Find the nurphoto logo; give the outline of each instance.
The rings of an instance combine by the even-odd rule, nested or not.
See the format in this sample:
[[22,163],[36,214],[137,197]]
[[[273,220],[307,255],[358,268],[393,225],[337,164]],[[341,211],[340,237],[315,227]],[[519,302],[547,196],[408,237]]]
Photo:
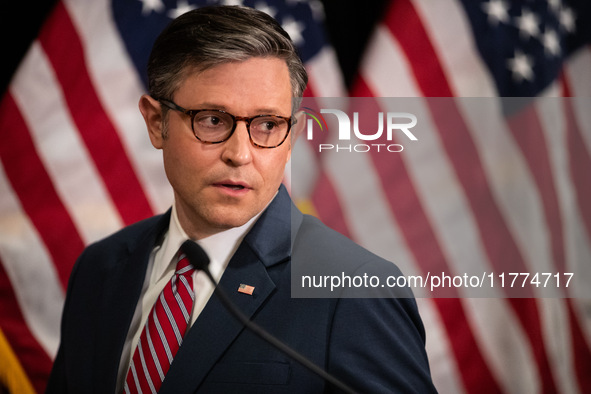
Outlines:
[[[319,112],[309,107],[303,107],[304,113],[308,116],[307,123],[307,140],[313,140],[315,131],[323,133],[328,131],[328,124],[323,114],[329,114],[334,116],[333,120],[337,120],[338,136],[338,143],[318,143],[318,152],[332,151],[337,152],[343,151],[363,153],[373,151],[382,152],[400,152],[405,148],[400,143],[392,143],[395,135],[403,136],[412,141],[418,140],[411,130],[417,123],[417,117],[411,113],[403,112],[379,112],[373,116],[377,116],[377,131],[371,130],[361,130],[362,117],[371,117],[372,115],[366,111],[361,114],[356,111],[352,113],[353,122],[344,110],[322,108]],[[367,142],[358,144],[352,143],[352,139]],[[379,143],[384,140],[385,133],[385,142]]]

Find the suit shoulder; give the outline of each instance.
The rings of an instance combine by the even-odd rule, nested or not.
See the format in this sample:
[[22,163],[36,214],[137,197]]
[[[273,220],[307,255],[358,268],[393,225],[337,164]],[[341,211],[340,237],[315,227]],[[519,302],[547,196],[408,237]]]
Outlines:
[[318,218],[308,215],[303,215],[303,219],[294,242],[294,251],[298,253],[303,252],[309,257],[314,255],[316,260],[322,259],[325,262],[333,261],[338,263],[339,267],[354,270],[362,265],[371,264],[375,264],[380,265],[385,264],[389,267],[395,266],[392,263],[374,254],[340,233],[330,228],[321,222]]
[[162,223],[166,220],[167,214],[151,217],[127,226],[88,246],[85,250],[85,254],[107,253],[112,254],[118,254],[126,250],[133,250],[138,246],[144,244],[149,238],[156,239],[159,235],[154,233],[162,231]]

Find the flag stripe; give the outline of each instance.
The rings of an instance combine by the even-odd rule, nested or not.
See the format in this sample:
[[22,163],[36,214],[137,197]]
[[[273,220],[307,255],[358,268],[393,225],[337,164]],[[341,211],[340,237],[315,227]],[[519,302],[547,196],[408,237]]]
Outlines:
[[[585,141],[581,135],[581,131],[577,124],[571,103],[571,100],[566,99],[562,102],[565,115],[567,137],[569,152],[571,175],[577,198],[579,207],[581,211],[584,225],[587,231],[587,236],[591,241],[591,204],[588,203],[591,201],[591,173],[589,170],[591,167],[591,158],[586,148]],[[570,97],[571,93],[567,81],[563,82],[565,97]]]
[[[435,2],[431,0],[412,0],[416,15],[423,21],[422,25],[426,32],[448,81],[456,95],[462,97],[493,97],[498,95],[493,80],[490,75],[483,60],[478,54],[472,29],[460,2],[456,0],[439,0]],[[425,56],[422,60],[422,63],[425,59],[436,60]]]
[[45,353],[31,333],[18,307],[18,304],[2,262],[0,260],[0,300],[0,326],[4,334],[13,348],[18,349],[16,355],[26,371],[28,376],[36,391],[40,393],[44,392],[51,368],[52,364],[51,358]]
[[447,393],[462,394],[467,393],[461,381],[458,363],[454,356],[452,349],[450,349],[449,337],[441,319],[440,313],[434,299],[430,298],[416,298],[418,308],[426,330],[426,349],[429,359],[431,370],[432,379],[439,393]]
[[[129,224],[153,215],[153,213],[142,188],[135,174],[115,129],[94,90],[93,84],[86,68],[83,48],[64,4],[59,2],[41,32],[39,39],[53,67],[64,92],[64,96],[73,119],[87,148],[91,155],[116,205],[124,223]],[[68,41],[62,40],[64,36],[69,37]]]
[[[390,209],[399,225],[405,240],[424,277],[426,273],[426,266],[432,272],[452,272],[437,239],[434,234],[429,220],[421,204],[420,199],[410,178],[405,164],[399,155],[372,153],[371,158],[373,162]],[[465,322],[466,316],[459,298],[452,299],[438,299],[434,301],[439,309],[458,363],[463,366],[468,365],[475,369],[464,368],[460,370],[465,387],[470,392],[483,384],[494,392],[502,392],[496,379],[491,373],[480,351],[472,331],[465,326],[461,329],[463,333],[459,337],[456,333]],[[449,286],[444,292],[446,297],[459,297],[457,289]],[[359,92],[369,92],[369,87],[360,80],[357,87]],[[451,319],[449,310],[453,311],[455,318]],[[479,371],[478,379],[474,374],[474,369]],[[373,113],[378,111],[369,111]]]
[[[400,155],[416,190],[416,197],[424,208],[435,237],[440,244],[448,266],[448,274],[478,276],[485,272],[492,272],[478,232],[477,225],[470,210],[465,209],[468,204],[454,171],[441,145],[441,139],[425,107],[420,104],[426,100],[436,102],[448,99],[408,99],[393,102],[388,108],[389,99],[383,99],[381,111],[394,110],[399,102],[405,104],[404,108],[417,116],[421,121],[419,141],[404,144],[406,148]],[[533,367],[533,357],[527,343],[526,334],[513,317],[505,300],[472,300],[470,290],[461,287],[458,291],[461,297],[468,297],[469,301],[464,303],[464,307],[473,327],[474,336],[481,347],[484,357],[505,391],[510,391],[516,387],[533,387],[538,374]],[[504,339],[512,350],[512,358],[524,367],[518,371],[513,368],[507,368],[506,354],[500,353],[495,346],[491,346],[490,339],[495,337],[498,326],[497,319],[503,320]],[[435,273],[441,271],[431,268],[432,264],[425,258],[418,263]],[[489,297],[502,297],[502,292],[496,288],[489,290]]]
[[322,221],[331,223],[331,228],[350,238],[352,237],[345,219],[344,211],[341,205],[339,195],[333,186],[333,183],[324,171],[322,171],[314,189],[312,201],[317,213]]
[[[563,228],[564,224],[562,220],[554,178],[549,160],[550,156],[542,125],[534,107],[520,111],[519,115],[509,120],[508,124],[511,128],[511,132],[523,154],[535,181],[543,203],[547,228],[550,233],[550,256],[553,266],[549,267],[552,272],[569,272],[566,266]],[[554,355],[553,370],[561,375],[557,382],[563,381],[564,393],[571,390],[571,381],[576,378],[579,387],[583,388],[587,379],[576,367],[584,365],[591,365],[591,354],[587,345],[581,335],[580,323],[573,312],[571,298],[558,301],[566,312],[565,319],[560,319],[571,332],[570,338],[561,344]],[[576,376],[572,376],[572,369],[566,370],[559,367],[560,360],[572,360],[572,358],[561,357],[559,353],[566,353],[570,356],[574,353]],[[539,108],[540,112],[548,109],[541,101]],[[548,327],[556,327],[556,322],[549,322]],[[549,119],[544,119],[544,124],[549,125]],[[557,290],[567,293],[564,288]],[[545,343],[549,344],[548,338]]]
[[582,135],[588,151],[591,152],[591,111],[589,111],[589,98],[591,90],[591,73],[588,71],[591,67],[591,46],[587,46],[582,48],[572,56],[572,60],[568,62],[565,66],[563,78],[564,83],[568,83],[569,91],[569,96],[574,98],[570,99],[575,110],[575,115],[578,123],[585,132]]
[[[84,245],[68,213],[56,192],[44,166],[37,154],[36,148],[30,136],[28,128],[11,94],[6,94],[0,106],[0,130],[11,131],[11,144],[0,144],[0,159],[4,167],[7,177],[18,196],[24,210],[39,232],[52,257],[53,262],[59,262],[56,267],[60,281],[65,289],[71,269],[78,255],[83,249]],[[69,240],[64,246],[64,239]]]
[[[130,58],[114,21],[111,0],[95,0],[91,2],[75,0],[65,0],[64,2],[83,46],[88,71],[94,82],[94,88],[111,120],[124,146],[135,171],[147,195],[154,212],[162,212],[170,207],[173,199],[172,192],[163,168],[161,152],[153,147],[147,135],[145,123],[137,107],[140,96],[146,92],[139,73],[145,73],[145,70],[136,70]],[[93,17],[89,24],[89,15]],[[108,56],[104,55],[108,50]]]
[[[352,92],[352,96],[357,97],[369,97],[373,96],[372,92],[388,92],[381,97],[415,97],[420,96],[419,87],[412,74],[412,67],[408,60],[403,54],[401,45],[385,26],[379,25],[376,29],[374,36],[369,45],[368,49],[361,66],[361,77],[363,81],[354,85]],[[357,88],[365,85],[369,87],[369,91]]]
[[[96,241],[122,226],[122,222],[108,195],[92,162],[88,159],[88,153],[65,107],[61,90],[51,71],[50,66],[38,42],[34,42],[12,82],[11,89],[15,100],[23,111],[22,115],[30,126],[30,132],[42,160],[58,193],[76,226],[85,244]],[[40,111],[39,108],[48,108]]]
[[43,243],[33,226],[17,201],[17,197],[6,179],[2,165],[0,163],[0,193],[3,197],[2,212],[2,219],[0,223],[0,259],[11,283],[12,283],[18,304],[14,306],[19,308],[30,330],[43,349],[50,357],[54,357],[57,350],[60,318],[64,297],[64,292],[55,268]]
[[336,58],[336,54],[332,48],[328,46],[324,46],[318,54],[308,61],[305,65],[309,78],[309,83],[308,88],[314,97],[342,97],[347,95],[342,82],[342,76],[340,72]]
[[[481,236],[490,260],[498,270],[504,262],[512,261],[512,269],[525,272],[523,260],[504,222],[487,186],[478,180],[487,179],[481,166],[469,132],[458,111],[453,104],[446,108],[431,106],[431,111],[441,134],[447,154],[454,167],[477,221]],[[414,71],[423,95],[430,97],[447,97],[453,94],[439,63],[438,58],[411,4],[407,1],[399,1],[394,4],[387,16],[387,24],[400,43],[410,64],[421,64],[420,72]],[[511,306],[516,309],[519,320],[528,332],[543,383],[544,390],[555,390],[555,385],[552,377],[544,344],[542,340],[536,302],[523,300],[511,300]],[[531,321],[519,312],[526,312],[526,305],[534,309],[527,311],[537,318]],[[408,29],[408,19],[412,20],[413,29]],[[490,208],[485,211],[478,209],[482,205]],[[451,119],[455,124],[443,127]],[[475,185],[483,186],[475,194]],[[431,59],[431,63],[425,65],[425,59]],[[400,22],[407,21],[405,25]]]
[[561,217],[549,159],[549,154],[539,117],[534,106],[529,106],[517,114],[509,118],[507,124],[514,139],[519,147],[539,192],[545,215],[545,221],[550,234],[549,242],[553,264],[552,268],[565,273],[565,263],[563,237],[562,229],[563,225]]
[[[521,254],[506,224],[503,220],[502,215],[487,183],[482,181],[488,178],[481,163],[480,158],[469,131],[454,103],[443,106],[441,101],[437,106],[431,105],[431,112],[439,129],[445,150],[455,170],[476,220],[481,238],[490,261],[498,272],[528,272]],[[530,341],[540,372],[540,378],[543,382],[543,389],[548,392],[556,391],[541,333],[538,310],[534,300],[513,299],[509,300],[521,323],[528,332]],[[525,287],[523,295],[533,296],[531,289]],[[479,209],[480,206],[487,206],[486,210]]]
[[418,66],[412,67],[411,71],[415,77],[415,81],[424,95],[428,97],[449,97],[453,96],[453,92],[447,81],[446,75],[440,65],[438,56],[419,17],[410,0],[399,0],[391,3],[391,6],[386,15],[385,22],[386,25],[399,44],[408,59],[409,64]]

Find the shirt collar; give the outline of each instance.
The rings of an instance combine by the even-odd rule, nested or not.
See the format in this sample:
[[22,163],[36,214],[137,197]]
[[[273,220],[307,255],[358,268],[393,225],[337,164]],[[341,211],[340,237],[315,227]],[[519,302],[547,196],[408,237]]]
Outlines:
[[[235,227],[196,241],[204,250],[210,258],[210,263],[209,268],[213,276],[219,278],[233,255],[242,241],[244,237],[252,227],[263,211],[264,209],[240,227]],[[183,243],[190,238],[183,229],[179,221],[175,203],[173,204],[168,231],[160,247],[156,252],[152,274],[152,283],[158,281],[162,276],[166,274],[167,269]]]

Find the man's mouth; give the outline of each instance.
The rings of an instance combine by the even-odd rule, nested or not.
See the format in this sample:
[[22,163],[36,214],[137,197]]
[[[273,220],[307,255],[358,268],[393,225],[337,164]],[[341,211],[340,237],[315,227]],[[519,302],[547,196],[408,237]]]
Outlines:
[[215,186],[223,188],[234,191],[245,191],[251,188],[250,187],[249,185],[243,182],[232,181],[228,180],[223,180],[225,181],[221,181],[214,184]]
[[241,185],[231,184],[222,184],[222,186],[229,188],[233,190],[241,190],[245,188],[245,187]]

